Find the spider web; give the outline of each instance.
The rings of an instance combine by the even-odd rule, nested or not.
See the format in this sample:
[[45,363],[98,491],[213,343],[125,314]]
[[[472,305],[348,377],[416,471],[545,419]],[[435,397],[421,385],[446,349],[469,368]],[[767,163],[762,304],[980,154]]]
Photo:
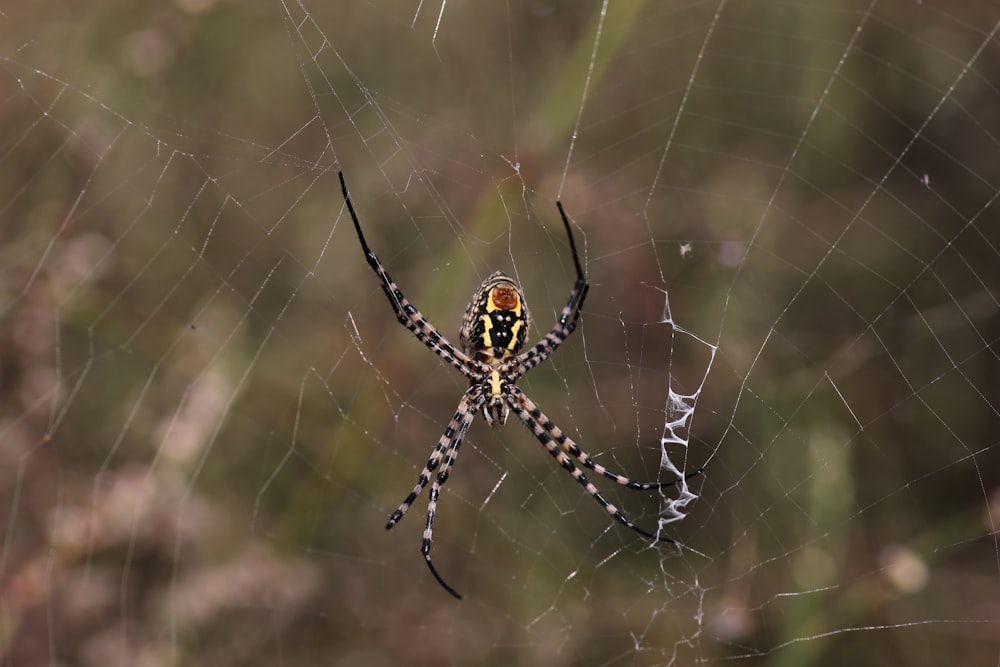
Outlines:
[[[0,11],[0,552],[0,647],[4,665],[451,664],[1000,664],[1000,403],[998,242],[1000,9],[988,2],[781,2],[231,3],[179,0],[172,5],[22,3]],[[591,286],[580,327],[556,354],[518,383],[555,423],[603,465],[644,482],[705,472],[661,493],[633,492],[590,476],[636,523],[684,545],[654,545],[613,522],[516,420],[493,432],[477,419],[442,495],[434,535],[435,564],[466,599],[457,603],[435,584],[418,554],[427,494],[391,532],[382,526],[409,489],[467,386],[397,324],[361,252],[336,182],[343,169],[369,242],[405,293],[453,343],[472,289],[497,268],[520,280],[533,316],[531,342],[553,325],[576,276],[554,201],[566,206]]]

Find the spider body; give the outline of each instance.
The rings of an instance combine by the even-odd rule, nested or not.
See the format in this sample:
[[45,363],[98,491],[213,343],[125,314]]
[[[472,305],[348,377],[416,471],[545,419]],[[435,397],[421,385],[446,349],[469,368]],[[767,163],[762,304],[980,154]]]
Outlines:
[[484,417],[490,427],[504,426],[509,413],[507,398],[507,388],[502,371],[506,362],[515,356],[523,346],[530,320],[530,316],[520,287],[503,272],[497,271],[484,280],[474,294],[466,311],[459,334],[460,346],[469,357],[483,365],[489,371],[481,378],[479,372],[470,377],[470,386],[482,385],[483,396],[488,396],[482,408]]
[[[577,276],[573,289],[553,328],[535,345],[521,353],[531,321],[521,288],[508,275],[498,271],[487,277],[475,292],[464,316],[459,335],[460,349],[451,344],[406,298],[368,246],[341,172],[339,176],[344,198],[367,262],[379,278],[381,287],[401,324],[445,362],[458,370],[469,380],[469,386],[459,401],[456,411],[419,475],[414,488],[389,518],[385,529],[391,529],[401,520],[423,489],[430,483],[428,507],[421,545],[421,552],[430,571],[439,584],[454,597],[461,599],[461,595],[445,582],[434,567],[430,554],[436,508],[441,488],[447,480],[469,427],[480,408],[490,427],[503,426],[512,410],[551,455],[613,519],[639,534],[654,541],[676,543],[671,538],[651,533],[636,525],[601,494],[574,462],[629,489],[638,490],[660,489],[684,481],[636,482],[597,463],[550,420],[515,384],[520,377],[550,356],[575,329],[589,287],[582,270],[569,221],[560,202],[557,206],[566,231]],[[683,479],[699,474],[700,469]]]

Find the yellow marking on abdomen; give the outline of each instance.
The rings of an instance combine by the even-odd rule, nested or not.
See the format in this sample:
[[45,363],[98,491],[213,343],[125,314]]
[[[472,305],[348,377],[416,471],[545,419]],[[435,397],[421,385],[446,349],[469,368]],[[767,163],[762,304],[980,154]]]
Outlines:
[[518,319],[515,323],[511,330],[511,339],[506,349],[513,351],[516,347],[518,342],[518,333],[521,328],[523,324],[523,319]]
[[482,340],[485,348],[493,348],[492,338],[490,332],[493,325],[491,319],[488,315],[483,315],[481,318],[484,324],[484,330],[482,336]]

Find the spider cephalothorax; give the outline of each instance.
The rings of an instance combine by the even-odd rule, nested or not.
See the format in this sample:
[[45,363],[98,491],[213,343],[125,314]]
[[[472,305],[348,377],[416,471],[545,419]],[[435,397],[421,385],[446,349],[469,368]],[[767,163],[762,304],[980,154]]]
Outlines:
[[573,461],[627,488],[638,490],[653,490],[676,484],[681,480],[662,482],[636,482],[597,463],[550,420],[515,384],[520,377],[550,356],[575,329],[589,286],[584,277],[569,222],[559,201],[557,206],[567,234],[577,278],[572,291],[553,328],[528,350],[520,353],[531,321],[521,288],[503,272],[497,272],[488,277],[476,291],[466,311],[460,333],[461,350],[453,346],[406,298],[366,243],[342,174],[340,174],[342,192],[367,262],[380,279],[380,285],[400,322],[437,355],[464,375],[471,384],[460,400],[456,411],[419,475],[416,486],[390,517],[385,528],[390,529],[400,521],[422,490],[431,482],[426,521],[420,550],[430,571],[440,585],[457,598],[462,597],[441,578],[432,562],[430,554],[433,525],[440,489],[447,480],[465,436],[478,410],[482,409],[489,426],[503,426],[510,411],[514,412],[557,462],[570,473],[612,518],[643,536],[660,542],[675,543],[671,538],[653,534],[637,526],[600,493]]

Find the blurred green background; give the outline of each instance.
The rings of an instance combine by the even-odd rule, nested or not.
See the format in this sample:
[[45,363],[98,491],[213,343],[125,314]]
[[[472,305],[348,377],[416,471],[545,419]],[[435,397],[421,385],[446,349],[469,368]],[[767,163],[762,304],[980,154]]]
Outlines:
[[[0,650],[5,665],[648,665],[732,662],[766,665],[997,664],[1000,647],[1000,401],[998,247],[1000,8],[990,2],[716,2],[298,3],[177,0],[171,4],[22,2],[0,10]],[[550,326],[572,287],[574,271],[554,202],[561,199],[573,221],[591,288],[579,333],[520,384],[556,423],[603,464],[639,479],[671,479],[659,464],[673,394],[696,398],[697,410],[664,451],[690,479],[694,499],[665,530],[689,549],[654,548],[608,519],[516,420],[493,432],[477,419],[439,504],[434,545],[436,567],[467,599],[455,602],[431,580],[418,552],[427,494],[393,532],[384,530],[454,410],[465,382],[398,326],[361,252],[338,190],[337,170],[343,170],[370,243],[410,299],[453,341],[474,286],[498,268],[518,277],[533,312],[533,340]],[[678,493],[627,493],[598,482],[611,499],[648,530]]]

